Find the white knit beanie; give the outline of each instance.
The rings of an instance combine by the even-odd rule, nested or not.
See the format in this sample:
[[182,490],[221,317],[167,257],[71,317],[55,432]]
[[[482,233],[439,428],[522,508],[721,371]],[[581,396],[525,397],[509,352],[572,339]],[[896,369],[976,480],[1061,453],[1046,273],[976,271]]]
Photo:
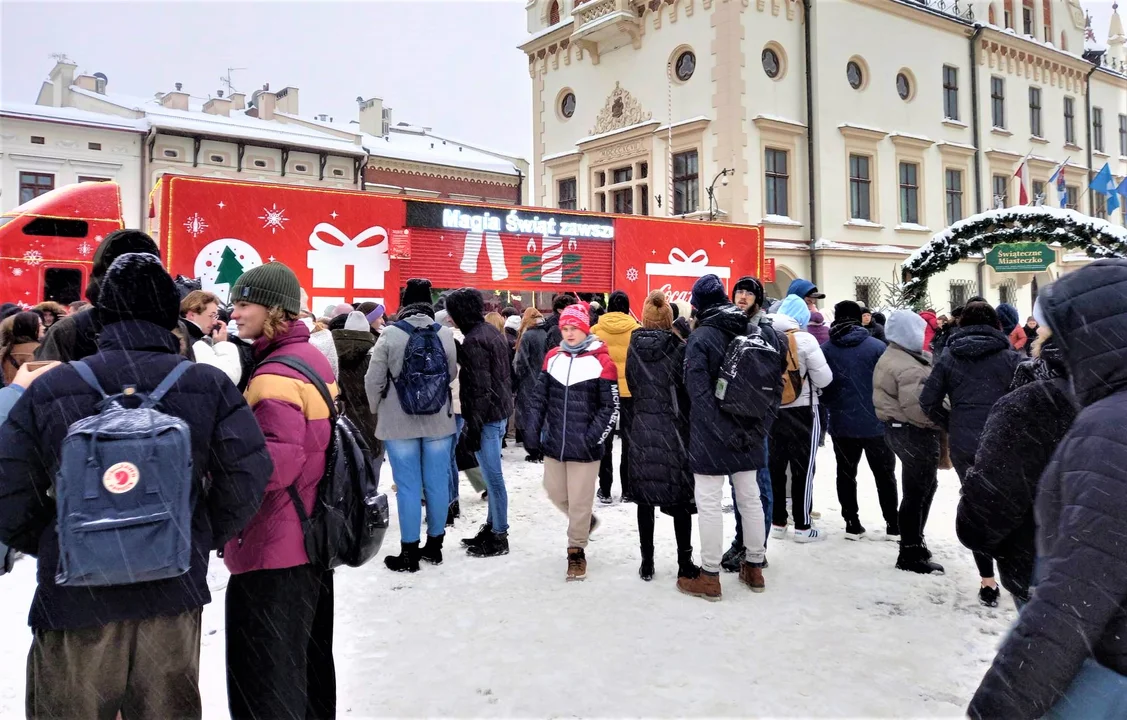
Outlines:
[[351,311],[348,315],[344,329],[354,331],[370,331],[370,326],[364,314],[358,311]]

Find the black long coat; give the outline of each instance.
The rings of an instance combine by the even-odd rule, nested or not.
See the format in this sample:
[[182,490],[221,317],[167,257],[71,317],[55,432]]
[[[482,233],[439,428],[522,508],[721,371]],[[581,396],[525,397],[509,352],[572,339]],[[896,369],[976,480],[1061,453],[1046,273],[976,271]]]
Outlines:
[[683,381],[684,343],[674,332],[654,329],[639,329],[632,333],[626,363],[626,377],[633,400],[633,419],[629,430],[630,496],[636,503],[657,506],[689,505],[694,500],[694,483],[688,459],[689,435],[689,404]]
[[526,329],[520,340],[513,363],[513,378],[516,391],[517,425],[523,430],[523,419],[531,404],[547,350],[547,331],[543,322]]

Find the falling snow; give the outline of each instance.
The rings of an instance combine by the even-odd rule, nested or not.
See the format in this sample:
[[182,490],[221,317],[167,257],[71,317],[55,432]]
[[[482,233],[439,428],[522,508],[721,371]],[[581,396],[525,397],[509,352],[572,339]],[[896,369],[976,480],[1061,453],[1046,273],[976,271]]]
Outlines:
[[284,223],[290,219],[284,216],[285,209],[278,210],[276,203],[274,203],[271,209],[263,208],[264,215],[258,217],[265,222],[263,229],[270,229],[273,235],[279,229],[285,230]]
[[639,275],[638,271],[635,267],[631,267],[627,269],[626,274],[628,281],[633,282],[637,281]]
[[184,226],[187,231],[195,238],[201,234],[209,227],[204,218],[197,213],[195,213],[185,221]]
[[23,262],[33,267],[42,263],[44,259],[42,253],[37,250],[27,250],[23,255]]

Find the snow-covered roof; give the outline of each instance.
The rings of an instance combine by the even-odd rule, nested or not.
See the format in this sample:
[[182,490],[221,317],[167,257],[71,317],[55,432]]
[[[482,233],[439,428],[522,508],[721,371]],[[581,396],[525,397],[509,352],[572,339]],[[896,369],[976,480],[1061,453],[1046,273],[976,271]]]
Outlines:
[[364,146],[372,157],[378,157],[452,167],[513,176],[518,175],[519,171],[513,163],[478,150],[434,136],[421,129],[408,129],[392,126],[388,135],[381,137],[363,133]]
[[5,102],[0,105],[0,115],[7,117],[63,123],[131,132],[144,133],[150,128],[147,120],[122,117],[67,107],[55,107],[30,104]]
[[912,253],[911,249],[900,246],[883,244],[871,244],[849,243],[820,238],[815,244],[815,248],[821,250],[839,250],[868,253],[880,253],[906,255]]

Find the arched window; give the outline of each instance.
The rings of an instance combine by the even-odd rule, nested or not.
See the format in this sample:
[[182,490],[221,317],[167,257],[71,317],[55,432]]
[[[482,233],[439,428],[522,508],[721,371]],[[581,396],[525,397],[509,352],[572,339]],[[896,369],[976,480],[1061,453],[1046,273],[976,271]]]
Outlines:
[[1005,0],[1004,9],[1004,26],[1008,28],[1014,28],[1014,7],[1013,0]]
[[1053,38],[1052,27],[1052,0],[1043,0],[1043,26],[1044,28],[1043,35],[1045,42],[1051,43]]
[[549,25],[554,25],[560,23],[560,8],[558,0],[553,0],[549,10]]

